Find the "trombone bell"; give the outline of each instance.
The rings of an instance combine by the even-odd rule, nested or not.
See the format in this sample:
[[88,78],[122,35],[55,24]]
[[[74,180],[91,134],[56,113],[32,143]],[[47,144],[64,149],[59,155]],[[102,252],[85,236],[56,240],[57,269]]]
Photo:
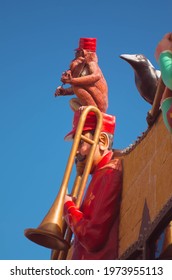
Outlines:
[[69,249],[69,244],[63,237],[60,228],[57,224],[49,223],[45,225],[41,227],[41,226],[36,229],[32,228],[26,229],[24,232],[25,236],[30,240],[38,244],[39,245],[44,246],[44,247],[56,250],[63,250],[65,251]]

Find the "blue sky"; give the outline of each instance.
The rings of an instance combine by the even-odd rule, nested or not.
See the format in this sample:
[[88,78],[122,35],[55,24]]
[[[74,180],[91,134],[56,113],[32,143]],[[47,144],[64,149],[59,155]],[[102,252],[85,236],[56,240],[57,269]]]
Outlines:
[[1,134],[0,157],[0,205],[1,209],[0,254],[0,259],[34,259],[49,259],[51,251],[28,240],[24,235],[24,229],[31,227],[35,228],[39,225],[54,201],[59,189],[72,143],[64,141],[64,136],[71,128],[73,114],[69,106],[70,97],[54,97],[54,92],[57,86],[61,85],[60,78],[63,71],[67,69],[74,56],[74,50],[78,45],[79,37],[97,37],[97,53],[99,60],[99,64],[107,81],[109,89],[109,107],[107,113],[116,115],[117,121],[114,148],[125,148],[136,140],[139,135],[147,129],[146,114],[152,107],[141,98],[135,86],[132,68],[126,62],[119,58],[120,54],[126,53],[130,54],[142,53],[158,68],[154,55],[155,47],[164,34],[171,31],[171,16],[172,4],[170,0],[152,0],[148,2],[137,0],[124,1],[104,0],[88,0],[83,3],[78,0],[47,0],[14,0],[0,0],[0,53],[1,57],[0,70],[0,130]]

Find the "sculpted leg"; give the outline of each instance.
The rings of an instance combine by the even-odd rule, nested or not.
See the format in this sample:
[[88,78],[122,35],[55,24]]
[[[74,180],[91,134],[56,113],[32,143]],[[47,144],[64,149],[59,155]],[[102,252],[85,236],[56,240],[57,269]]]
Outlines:
[[75,94],[79,99],[80,100],[80,104],[83,106],[87,106],[91,105],[97,107],[97,105],[93,98],[89,93],[88,91],[83,88],[77,87],[73,87],[73,90]]

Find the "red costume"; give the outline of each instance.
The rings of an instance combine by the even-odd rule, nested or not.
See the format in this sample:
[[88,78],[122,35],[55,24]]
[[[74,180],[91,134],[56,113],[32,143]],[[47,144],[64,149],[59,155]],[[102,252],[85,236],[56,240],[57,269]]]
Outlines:
[[112,157],[112,152],[109,152],[101,161],[97,166],[92,175],[92,179],[89,185],[83,202],[80,208],[80,210],[76,208],[74,202],[65,202],[64,211],[65,218],[75,235],[73,249],[73,254],[72,259],[80,260],[81,259],[92,260],[111,259],[117,259],[118,255],[118,237],[119,217],[120,201],[122,181],[122,170],[121,161],[117,159],[110,161]]
[[[101,260],[105,259],[110,260],[118,258],[118,238],[119,218],[122,183],[122,165],[120,159],[113,159],[113,152],[109,151],[101,160],[92,172],[92,178],[85,195],[84,199],[80,208],[78,209],[73,201],[67,201],[64,205],[64,216],[67,223],[73,231],[74,235],[73,253],[72,258],[74,260],[80,260],[84,259],[89,260]],[[114,130],[114,116],[113,118],[109,115],[103,113],[103,126],[105,131]],[[85,130],[95,125],[92,112],[90,113],[86,121]],[[75,132],[76,122],[74,121],[73,125],[74,125],[72,132],[67,135],[67,139]],[[80,114],[78,112],[74,115]],[[76,120],[76,115],[74,119]]]

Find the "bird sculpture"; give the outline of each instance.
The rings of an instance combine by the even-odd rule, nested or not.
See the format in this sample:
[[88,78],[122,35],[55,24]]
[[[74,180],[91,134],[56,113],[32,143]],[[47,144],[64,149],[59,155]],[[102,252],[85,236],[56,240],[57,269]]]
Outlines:
[[156,70],[149,60],[142,54],[124,54],[120,55],[120,58],[126,61],[130,64],[134,71],[135,79],[135,83],[138,90],[140,94],[146,101],[152,105],[154,100],[155,95],[158,83],[161,73],[159,70]]

